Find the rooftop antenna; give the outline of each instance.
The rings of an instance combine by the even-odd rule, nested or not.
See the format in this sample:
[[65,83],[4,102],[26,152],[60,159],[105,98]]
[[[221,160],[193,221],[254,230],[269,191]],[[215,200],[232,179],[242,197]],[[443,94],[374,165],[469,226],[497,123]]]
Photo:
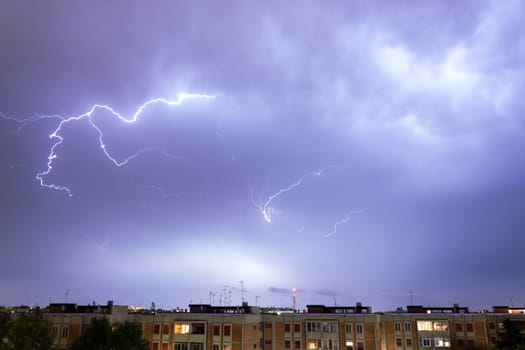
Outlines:
[[258,301],[260,297],[261,296],[256,296],[255,299],[255,306],[259,305],[258,304]]
[[297,309],[296,296],[297,289],[295,287],[291,289],[292,293],[292,306],[293,310],[296,310]]
[[413,291],[411,290],[409,291],[410,297],[410,305],[414,305],[413,302]]
[[241,296],[242,304],[244,304],[244,284],[243,280],[240,280],[239,282],[241,285]]
[[335,295],[333,295],[334,305],[335,306],[337,306],[337,300]]
[[68,303],[69,299],[68,300],[70,290],[68,287],[65,292],[66,303]]

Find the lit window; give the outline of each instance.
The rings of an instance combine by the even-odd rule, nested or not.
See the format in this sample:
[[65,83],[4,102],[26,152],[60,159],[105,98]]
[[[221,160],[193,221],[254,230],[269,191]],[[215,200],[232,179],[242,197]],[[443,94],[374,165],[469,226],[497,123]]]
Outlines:
[[224,344],[223,346],[223,350],[231,350],[231,344]]
[[417,321],[417,330],[420,331],[431,331],[433,330],[432,326],[432,322],[430,321]]
[[434,340],[434,346],[437,347],[450,347],[450,341],[447,339],[439,337],[436,337]]
[[346,350],[353,350],[353,342],[351,341],[346,341]]
[[434,323],[434,327],[433,327],[435,331],[448,331],[448,322],[446,321],[435,321]]
[[401,331],[401,326],[400,322],[395,322],[394,325],[395,331],[397,332]]
[[188,334],[190,330],[190,325],[186,323],[175,323],[174,328],[174,333],[177,334]]
[[355,329],[356,327],[356,333],[359,334],[363,334],[363,324],[356,324]]
[[315,340],[309,339],[308,342],[308,349],[313,350],[313,349],[317,349],[317,341]]

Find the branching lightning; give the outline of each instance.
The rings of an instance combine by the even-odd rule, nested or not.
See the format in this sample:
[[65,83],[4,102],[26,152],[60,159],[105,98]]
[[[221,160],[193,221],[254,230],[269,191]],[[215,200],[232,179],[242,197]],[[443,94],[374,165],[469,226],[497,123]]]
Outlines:
[[343,224],[347,224],[351,217],[356,214],[360,214],[363,213],[366,209],[366,207],[358,210],[349,211],[345,218],[341,220],[335,222],[332,231],[328,232],[329,233],[322,234],[322,237],[327,238],[337,233],[337,228],[338,226]]
[[284,188],[280,189],[276,192],[272,194],[263,202],[256,203],[253,197],[253,189],[252,192],[252,201],[267,222],[270,223],[272,222],[272,216],[274,212],[274,208],[271,205],[272,201],[284,194],[301,185],[306,177],[309,175],[321,176],[324,170],[321,170],[317,172],[310,172],[304,175],[296,181],[288,186]]
[[[111,107],[107,105],[95,104],[86,112],[79,115],[66,118],[58,115],[39,115],[25,119],[20,119],[6,116],[0,112],[0,117],[8,120],[12,120],[20,124],[17,130],[20,131],[23,127],[29,123],[45,119],[60,119],[59,124],[49,136],[50,139],[56,140],[51,147],[47,159],[47,168],[36,174],[36,178],[39,182],[41,186],[56,190],[65,191],[69,196],[73,196],[70,188],[66,186],[52,183],[46,183],[44,178],[52,172],[53,168],[53,163],[57,156],[57,148],[64,142],[64,137],[61,133],[62,129],[66,124],[81,120],[86,119],[98,134],[99,145],[106,157],[118,167],[124,166],[130,161],[144,153],[155,150],[159,150],[159,148],[148,148],[140,150],[120,161],[109,152],[104,141],[104,136],[102,131],[92,118],[95,112],[99,110],[104,110],[110,113],[124,123],[135,123],[146,108],[151,105],[161,103],[170,106],[176,106],[182,104],[185,100],[192,99],[212,99],[216,96],[201,94],[179,94],[177,100],[170,100],[162,98],[154,98],[143,103],[131,117],[127,118],[117,112]],[[161,149],[162,154],[173,158],[179,158],[178,156],[174,156],[167,153]]]

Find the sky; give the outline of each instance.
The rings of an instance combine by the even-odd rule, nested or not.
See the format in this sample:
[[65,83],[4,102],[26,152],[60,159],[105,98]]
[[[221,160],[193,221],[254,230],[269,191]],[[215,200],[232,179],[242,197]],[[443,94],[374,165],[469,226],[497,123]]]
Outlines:
[[240,304],[242,300],[262,306],[292,306],[291,288],[296,288],[299,309],[309,304],[352,305],[359,301],[380,312],[411,304],[445,306],[457,303],[476,309],[489,309],[494,305],[525,306],[525,101],[525,4],[521,1],[226,1],[20,1],[0,1],[0,305],[46,305],[50,302],[103,303],[110,299],[120,304],[185,308],[189,303]]

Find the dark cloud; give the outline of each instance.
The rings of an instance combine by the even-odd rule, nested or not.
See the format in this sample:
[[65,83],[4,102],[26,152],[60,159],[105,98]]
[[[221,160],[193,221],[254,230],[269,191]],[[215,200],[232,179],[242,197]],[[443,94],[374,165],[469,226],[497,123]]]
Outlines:
[[[248,297],[269,295],[267,304],[289,304],[288,289],[266,286],[301,286],[299,300],[305,303],[328,302],[325,297],[338,296],[338,303],[354,303],[357,298],[377,309],[389,309],[406,301],[403,290],[430,294],[427,301],[448,304],[455,298],[467,301],[472,289],[500,283],[511,293],[521,289],[518,254],[524,205],[523,142],[524,33],[520,15],[524,10],[521,2],[415,2],[384,1],[285,2],[218,2],[206,5],[193,2],[160,2],[155,6],[136,1],[45,3],[30,1],[0,3],[0,113],[0,172],[1,246],[0,267],[7,304],[21,299],[41,303],[61,298],[65,289],[77,290],[78,302],[124,293],[126,300],[169,306],[207,298],[208,292],[232,284],[234,297],[240,300],[238,280],[245,280]],[[85,119],[70,123],[60,133],[64,137],[45,182],[69,186],[74,196],[40,187],[34,175],[45,170],[58,117],[38,119],[38,115],[76,116],[89,110],[94,103],[107,104],[128,118],[150,97],[173,99],[181,92],[215,94],[214,100],[190,100],[178,106],[149,105],[134,124],[123,123],[100,109],[92,117],[104,134],[106,148],[118,161],[147,148],[126,166],[118,167],[101,152],[97,131]],[[37,289],[28,287],[17,274],[30,280],[31,266],[44,260],[37,273],[42,280]],[[490,290],[485,297],[473,297],[474,308],[502,295]],[[97,292],[88,281],[107,280],[107,290]],[[265,222],[262,207],[272,207],[272,223]],[[399,296],[384,296],[383,290],[401,291]],[[33,118],[25,124],[7,118]],[[346,221],[347,214],[363,210]],[[29,258],[21,259],[19,246]],[[84,271],[80,282],[75,271]]]

